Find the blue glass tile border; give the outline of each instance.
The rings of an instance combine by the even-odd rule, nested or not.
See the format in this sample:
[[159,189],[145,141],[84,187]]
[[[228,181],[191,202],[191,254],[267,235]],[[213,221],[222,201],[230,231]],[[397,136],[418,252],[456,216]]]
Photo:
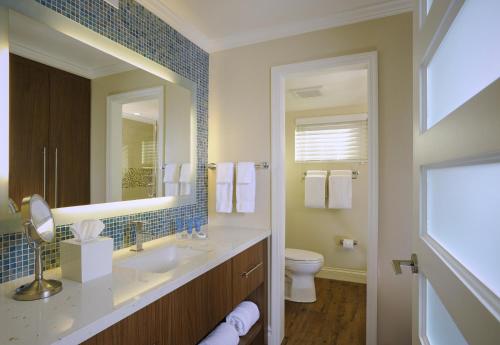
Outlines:
[[[201,217],[205,225],[208,217],[207,174],[206,168],[208,147],[208,83],[209,55],[189,40],[135,1],[131,0],[121,0],[118,10],[101,0],[34,0],[41,4],[146,57],[170,69],[188,79],[195,82],[197,86],[197,181],[196,204],[160,210],[102,219],[106,226],[102,234],[113,238],[115,250],[130,246],[135,243],[135,231],[130,231],[131,236],[126,235],[130,220],[144,220],[148,222],[147,229],[150,233],[151,240],[174,233],[175,218]],[[0,235],[0,283],[33,274],[34,268],[34,253],[29,247],[22,233]],[[68,224],[56,228],[56,241],[45,246],[42,256],[45,269],[59,267],[59,242],[72,237]]]

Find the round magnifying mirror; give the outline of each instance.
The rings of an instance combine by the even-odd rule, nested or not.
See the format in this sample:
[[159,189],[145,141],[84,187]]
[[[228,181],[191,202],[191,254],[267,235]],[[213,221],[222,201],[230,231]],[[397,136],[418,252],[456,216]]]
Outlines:
[[32,240],[39,243],[44,242],[50,242],[53,240],[55,233],[55,225],[50,208],[44,199],[40,196],[36,194],[25,198],[23,200],[21,211],[23,222],[31,224],[29,234]]
[[29,284],[25,284],[16,289],[13,299],[24,301],[28,301],[46,298],[59,292],[62,290],[62,282],[55,280],[47,280],[43,278],[42,259],[42,246],[44,242],[50,242],[54,239],[55,231],[55,225],[50,208],[44,199],[37,194],[24,198],[21,209],[21,214],[25,231],[25,235],[29,245],[35,251],[35,280]]

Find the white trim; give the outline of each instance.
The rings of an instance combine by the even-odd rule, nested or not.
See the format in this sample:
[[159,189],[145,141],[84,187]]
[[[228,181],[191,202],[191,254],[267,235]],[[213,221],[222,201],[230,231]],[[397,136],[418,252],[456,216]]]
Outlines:
[[377,344],[377,283],[378,261],[378,79],[377,52],[364,53],[273,67],[271,71],[271,111],[272,199],[271,275],[270,294],[271,314],[269,319],[272,331],[269,340],[269,345],[280,345],[284,335],[284,264],[286,196],[285,185],[285,78],[293,74],[329,68],[363,64],[368,70],[368,85],[369,149],[368,177],[369,181],[369,193],[367,267],[367,308],[366,345],[373,345]]
[[316,273],[316,277],[326,279],[343,281],[366,284],[366,271],[362,270],[350,269],[330,267],[323,267],[317,275]]
[[121,153],[122,139],[121,141],[122,125],[122,108],[123,104],[155,99],[158,100],[159,110],[159,115],[157,120],[149,119],[133,115],[128,117],[134,119],[139,118],[141,122],[157,123],[157,177],[157,182],[156,195],[162,197],[163,191],[162,182],[163,150],[164,124],[165,112],[164,101],[165,89],[163,85],[157,87],[142,89],[113,95],[107,97],[107,112],[106,116],[107,122],[106,126],[107,130],[106,143],[106,202],[122,201],[121,178],[117,179],[116,176],[121,176],[122,170],[121,154],[116,155],[116,151]]
[[391,0],[376,4],[364,6],[349,10],[337,12],[331,16],[304,21],[244,32],[238,33],[215,39],[210,38],[192,24],[181,18],[177,15],[162,0],[136,0],[142,5],[167,23],[202,49],[210,53],[267,41],[306,33],[360,22],[413,11],[413,0]]
[[358,121],[364,121],[368,119],[368,114],[352,114],[348,115],[342,115],[324,116],[314,117],[296,118],[296,125],[301,125],[333,123],[345,122]]
[[50,66],[75,74],[88,79],[93,79],[113,74],[134,70],[137,68],[126,63],[117,63],[99,67],[97,68],[89,68],[85,66],[71,62],[56,55],[45,52],[28,47],[21,43],[11,40],[10,45],[10,51],[15,54],[41,63]]

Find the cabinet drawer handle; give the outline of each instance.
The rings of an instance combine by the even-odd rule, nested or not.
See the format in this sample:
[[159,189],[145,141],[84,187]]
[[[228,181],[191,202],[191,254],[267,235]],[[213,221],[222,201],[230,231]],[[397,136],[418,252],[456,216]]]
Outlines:
[[261,262],[259,263],[249,270],[250,271],[244,272],[240,275],[245,278],[248,278],[252,272],[253,272],[263,265],[263,263]]

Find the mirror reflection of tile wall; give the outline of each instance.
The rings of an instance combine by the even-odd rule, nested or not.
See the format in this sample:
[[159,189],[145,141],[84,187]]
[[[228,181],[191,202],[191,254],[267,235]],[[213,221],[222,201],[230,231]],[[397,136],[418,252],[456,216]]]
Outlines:
[[[207,220],[207,187],[206,174],[208,125],[207,124],[208,102],[208,54],[133,0],[120,1],[120,9],[116,10],[103,1],[83,0],[35,0],[39,3],[151,59],[196,83],[197,91],[197,178],[196,203],[191,205],[103,219],[106,229],[102,235],[112,237],[114,241],[114,248],[119,249],[131,245],[136,241],[134,237],[124,236],[124,232],[131,218],[148,221],[148,230],[152,233],[151,238],[157,238],[173,233],[176,218],[200,216],[205,224]],[[33,254],[21,233],[0,235],[0,282],[4,282],[34,273]],[[59,266],[58,245],[54,242],[45,248],[43,258],[45,269]],[[57,227],[57,241],[71,237],[68,224]]]

